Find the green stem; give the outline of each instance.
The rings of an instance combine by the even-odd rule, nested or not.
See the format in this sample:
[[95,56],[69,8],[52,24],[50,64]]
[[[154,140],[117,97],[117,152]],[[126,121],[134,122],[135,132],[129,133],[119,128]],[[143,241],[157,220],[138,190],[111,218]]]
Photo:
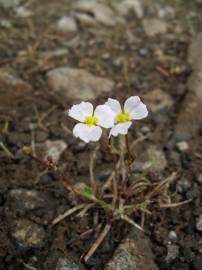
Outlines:
[[128,138],[128,134],[126,134],[125,139],[126,148],[128,153],[129,159],[131,162],[133,159],[133,155],[132,155],[130,147]]
[[124,157],[125,153],[125,139],[124,135],[120,135],[120,142],[119,140],[120,146],[120,153],[121,169],[122,181],[124,184],[126,180],[126,176],[125,163]]
[[15,157],[10,151],[4,144],[3,142],[0,142],[0,148],[2,148],[5,153],[10,157],[13,159],[15,159]]

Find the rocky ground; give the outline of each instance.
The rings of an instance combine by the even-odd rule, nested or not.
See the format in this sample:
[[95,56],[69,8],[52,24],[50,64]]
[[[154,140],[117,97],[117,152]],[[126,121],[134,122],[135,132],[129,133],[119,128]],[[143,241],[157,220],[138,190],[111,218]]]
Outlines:
[[[78,0],[42,1],[0,0],[0,172],[0,269],[35,269],[71,270],[75,269],[138,270],[160,269],[165,270],[202,270],[202,137],[202,32],[202,1],[126,0]],[[104,221],[93,218],[93,214],[84,216],[81,221],[77,216],[68,217],[53,227],[52,222],[56,217],[77,204],[77,200],[65,188],[58,173],[48,172],[34,161],[22,154],[21,148],[25,145],[31,145],[41,157],[53,156],[64,176],[63,181],[80,182],[89,180],[88,171],[90,153],[96,148],[94,144],[87,145],[73,138],[70,131],[74,123],[65,116],[64,110],[76,102],[82,100],[89,100],[99,104],[107,97],[116,97],[122,100],[131,95],[140,95],[149,108],[151,117],[134,126],[131,131],[132,149],[137,158],[132,168],[134,174],[144,174],[152,181],[159,181],[177,171],[177,178],[164,196],[172,202],[179,202],[190,198],[190,203],[177,208],[167,209],[152,209],[152,215],[146,217],[146,236],[123,224],[116,224],[94,256],[85,265],[80,259],[97,237],[96,230],[88,234],[84,233]],[[96,157],[95,174],[101,186],[112,172],[112,161],[106,153],[99,153]],[[134,217],[138,222],[139,217]]]

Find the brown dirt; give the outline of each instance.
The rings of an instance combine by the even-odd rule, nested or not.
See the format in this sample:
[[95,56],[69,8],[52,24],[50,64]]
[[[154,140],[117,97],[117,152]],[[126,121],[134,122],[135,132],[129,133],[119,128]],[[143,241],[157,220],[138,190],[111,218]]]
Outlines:
[[[41,52],[46,51],[53,51],[59,48],[67,48],[66,44],[73,36],[59,33],[53,27],[60,14],[65,14],[63,2],[45,1],[39,5],[33,5],[34,15],[29,19],[17,19],[12,12],[0,11],[1,16],[9,19],[14,25],[9,29],[2,29],[0,33],[0,67],[6,70],[10,70],[29,84],[31,93],[25,91],[14,100],[12,91],[7,93],[6,100],[11,100],[10,104],[0,101],[1,108],[0,123],[0,139],[15,156],[15,161],[9,157],[0,148],[0,269],[18,270],[25,269],[22,262],[32,265],[38,269],[54,269],[57,257],[67,253],[71,250],[78,258],[86,252],[96,237],[96,232],[85,239],[78,239],[79,235],[92,228],[94,213],[91,213],[80,221],[75,217],[65,219],[56,226],[52,227],[50,223],[55,216],[73,206],[75,202],[61,183],[60,174],[50,172],[39,176],[45,171],[36,162],[21,154],[20,150],[22,146],[31,143],[31,135],[30,124],[36,124],[35,139],[36,143],[42,143],[48,139],[54,140],[61,139],[68,143],[68,148],[63,154],[60,160],[60,169],[66,177],[61,180],[73,182],[88,181],[88,165],[89,155],[94,145],[79,146],[79,142],[64,130],[63,125],[67,125],[70,129],[73,124],[63,113],[71,104],[58,95],[53,94],[47,86],[45,73],[53,68],[66,65],[84,68],[96,75],[110,78],[116,82],[116,89],[113,96],[123,100],[132,94],[143,95],[154,89],[160,89],[170,94],[174,101],[174,109],[152,116],[132,129],[131,139],[136,139],[139,135],[139,131],[145,124],[149,127],[151,136],[146,143],[152,143],[164,149],[168,162],[167,169],[158,177],[163,178],[173,171],[179,170],[179,179],[186,178],[192,183],[189,190],[181,194],[176,193],[176,181],[170,188],[175,201],[193,198],[191,203],[176,209],[168,210],[152,209],[152,216],[146,220],[146,228],[149,233],[157,263],[160,269],[183,270],[194,269],[198,270],[197,261],[201,261],[201,234],[195,229],[195,222],[202,209],[201,203],[202,187],[197,181],[198,176],[201,172],[201,135],[199,134],[189,142],[190,147],[188,152],[178,153],[171,139],[174,132],[175,120],[186,92],[186,83],[191,70],[186,61],[188,46],[191,34],[188,27],[190,23],[177,16],[172,24],[182,25],[182,32],[178,35],[171,30],[162,37],[148,38],[142,29],[140,21],[134,20],[133,16],[128,16],[126,27],[133,32],[137,40],[130,44],[126,38],[125,26],[117,26],[116,30],[103,36],[96,36],[92,31],[86,31],[80,26],[79,33],[81,42],[75,47],[71,47],[67,56],[42,59]],[[12,236],[12,229],[9,224],[10,220],[17,219],[22,216],[31,220],[42,226],[47,233],[45,245],[39,248],[23,249],[17,245]],[[17,188],[34,189],[51,198],[54,206],[43,209],[36,209],[30,212],[20,213],[9,206],[9,191]],[[87,269],[102,269],[111,256],[117,245],[130,228],[124,224],[115,224],[110,234],[87,265]],[[113,168],[112,161],[104,152],[98,156],[96,163],[96,175],[101,186],[106,177],[104,172]],[[170,265],[166,265],[165,260],[167,252],[169,230],[175,230],[179,238],[174,242],[179,246],[179,254]],[[158,60],[154,52],[160,47],[167,57],[164,63]],[[54,106],[54,110],[47,116],[41,126],[37,121],[37,111],[40,117]],[[112,61],[118,57],[124,58],[122,66],[116,66]],[[184,67],[179,75],[169,71],[174,67]],[[105,217],[100,215],[99,223],[104,223]],[[8,131],[4,132],[5,122],[8,122]],[[109,59],[104,59],[104,53],[109,53]],[[149,174],[151,181],[155,180],[155,175]],[[105,97],[100,97],[96,102],[102,102]],[[141,53],[141,49],[145,49],[147,53]],[[65,5],[65,9],[70,9],[69,5]]]

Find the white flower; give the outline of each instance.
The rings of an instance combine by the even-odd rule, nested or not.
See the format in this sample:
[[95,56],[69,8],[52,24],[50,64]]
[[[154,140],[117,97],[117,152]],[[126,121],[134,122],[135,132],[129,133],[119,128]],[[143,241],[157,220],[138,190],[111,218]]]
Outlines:
[[102,129],[100,127],[106,128],[110,128],[113,127],[114,123],[114,114],[111,109],[107,106],[105,105],[98,105],[93,113],[93,106],[91,103],[87,102],[81,102],[80,104],[74,105],[71,108],[68,112],[68,115],[73,118],[81,122],[81,123],[76,124],[73,130],[73,132],[74,136],[79,138],[85,142],[87,143],[91,141],[98,141],[100,138],[102,133]]
[[105,105],[109,106],[114,113],[115,120],[115,124],[112,128],[110,132],[110,135],[116,136],[119,134],[126,135],[130,126],[131,126],[132,122],[132,120],[139,120],[144,118],[148,116],[148,112],[147,108],[145,104],[141,102],[140,98],[137,96],[132,96],[125,101],[123,111],[120,104],[117,100],[109,98]]

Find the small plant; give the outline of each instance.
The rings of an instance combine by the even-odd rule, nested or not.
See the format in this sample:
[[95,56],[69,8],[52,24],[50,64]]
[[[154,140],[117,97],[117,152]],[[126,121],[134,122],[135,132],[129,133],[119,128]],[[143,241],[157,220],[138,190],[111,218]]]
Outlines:
[[[67,113],[70,117],[80,122],[75,125],[73,129],[73,135],[87,143],[101,141],[102,132],[107,134],[107,142],[104,146],[105,151],[113,156],[114,164],[114,169],[104,185],[99,189],[94,174],[94,162],[96,154],[99,148],[103,148],[102,142],[96,147],[90,158],[89,163],[90,180],[88,185],[83,183],[77,184],[73,186],[67,183],[63,183],[66,188],[77,196],[82,198],[82,203],[75,206],[53,220],[52,225],[56,224],[65,218],[77,212],[77,217],[82,217],[91,209],[102,209],[105,213],[107,222],[100,229],[100,235],[84,256],[84,260],[88,261],[102,242],[110,230],[113,223],[122,220],[143,231],[144,229],[145,215],[151,215],[151,206],[156,205],[163,208],[179,206],[189,201],[177,203],[162,203],[162,193],[165,197],[170,184],[176,177],[177,173],[172,173],[168,178],[156,183],[152,183],[143,175],[134,175],[131,171],[131,164],[135,161],[130,149],[130,143],[128,139],[128,131],[133,121],[143,119],[148,116],[148,111],[146,105],[142,102],[138,96],[131,96],[125,102],[123,108],[117,100],[109,98],[105,104],[97,106],[94,111],[92,103],[86,102],[82,102],[76,105],[73,105]],[[29,148],[24,147],[24,152],[39,162],[48,169],[58,170],[50,158],[45,161],[32,154]],[[141,221],[138,225],[134,220],[134,212],[141,216]]]

